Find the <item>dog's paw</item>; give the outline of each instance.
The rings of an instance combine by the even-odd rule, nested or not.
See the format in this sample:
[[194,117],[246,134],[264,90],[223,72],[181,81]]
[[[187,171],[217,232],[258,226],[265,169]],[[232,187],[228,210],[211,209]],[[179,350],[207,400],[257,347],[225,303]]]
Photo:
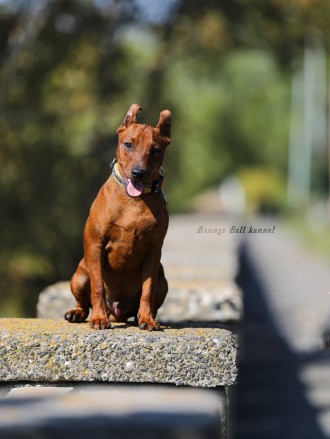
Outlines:
[[65,320],[66,320],[72,323],[81,323],[85,321],[87,319],[88,313],[82,310],[75,309],[73,310],[67,311],[64,316]]
[[141,330],[156,331],[160,330],[160,326],[158,322],[157,322],[152,318],[146,318],[140,317],[138,320],[138,326]]
[[90,322],[90,326],[92,329],[101,330],[107,329],[111,328],[111,324],[109,319],[105,318],[91,318]]

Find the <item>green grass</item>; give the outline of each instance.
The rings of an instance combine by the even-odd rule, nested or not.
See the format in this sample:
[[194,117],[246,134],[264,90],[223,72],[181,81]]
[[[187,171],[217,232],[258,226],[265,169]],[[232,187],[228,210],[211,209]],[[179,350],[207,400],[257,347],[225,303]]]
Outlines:
[[309,249],[315,254],[324,258],[330,261],[330,225],[319,225],[310,223],[302,217],[295,216],[295,217],[286,218],[285,223],[289,229],[296,233],[296,234],[306,246]]

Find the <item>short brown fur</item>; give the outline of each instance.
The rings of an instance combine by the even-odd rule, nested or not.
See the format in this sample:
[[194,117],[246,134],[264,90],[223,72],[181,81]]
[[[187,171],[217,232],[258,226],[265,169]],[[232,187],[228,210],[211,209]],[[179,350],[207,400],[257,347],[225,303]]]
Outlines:
[[[159,326],[155,319],[157,311],[165,299],[168,288],[163,268],[160,262],[162,245],[168,228],[168,214],[162,190],[156,193],[143,193],[139,196],[131,197],[123,187],[111,175],[99,192],[91,207],[89,216],[86,223],[83,236],[84,246],[84,256],[71,280],[71,289],[76,301],[76,308],[67,312],[64,317],[71,322],[82,322],[86,320],[91,309],[90,326],[95,329],[105,329],[110,327],[110,321],[125,321],[130,317],[136,317],[138,325],[141,329],[158,330]],[[123,122],[117,131],[118,135],[117,159],[119,172],[127,184],[128,179],[134,180],[132,173],[139,172],[139,181],[146,185],[152,184],[159,179],[159,170],[163,161],[165,150],[170,141],[171,113],[167,110],[161,111],[157,127],[137,123],[136,119],[141,107],[134,103],[130,108]]]

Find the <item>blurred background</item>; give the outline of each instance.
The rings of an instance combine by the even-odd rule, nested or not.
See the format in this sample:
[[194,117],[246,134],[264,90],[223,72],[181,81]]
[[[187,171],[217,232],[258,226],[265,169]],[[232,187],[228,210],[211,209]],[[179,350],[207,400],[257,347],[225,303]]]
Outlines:
[[211,209],[243,215],[260,214],[278,215],[294,227],[321,252],[327,253],[330,243],[329,191],[330,187],[330,57],[330,3],[326,0],[177,0],[42,0],[0,0],[0,278],[1,316],[34,316],[37,297],[43,287],[60,279],[70,278],[82,253],[82,231],[90,205],[101,185],[109,175],[109,165],[116,151],[116,130],[131,104],[137,101],[143,108],[142,121],[151,124],[157,123],[160,110],[168,107],[173,113],[172,143],[168,149],[165,165],[166,178],[165,185],[171,212]]

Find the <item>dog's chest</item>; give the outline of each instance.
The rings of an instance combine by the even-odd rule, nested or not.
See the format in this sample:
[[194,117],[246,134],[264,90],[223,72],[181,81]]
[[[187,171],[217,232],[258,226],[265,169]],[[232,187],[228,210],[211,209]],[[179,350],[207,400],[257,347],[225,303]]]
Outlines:
[[163,242],[166,231],[166,226],[163,221],[157,221],[153,215],[141,211],[138,217],[127,214],[123,217],[119,218],[110,224],[106,249],[107,257],[110,268],[117,271],[139,269],[145,256],[152,247]]

